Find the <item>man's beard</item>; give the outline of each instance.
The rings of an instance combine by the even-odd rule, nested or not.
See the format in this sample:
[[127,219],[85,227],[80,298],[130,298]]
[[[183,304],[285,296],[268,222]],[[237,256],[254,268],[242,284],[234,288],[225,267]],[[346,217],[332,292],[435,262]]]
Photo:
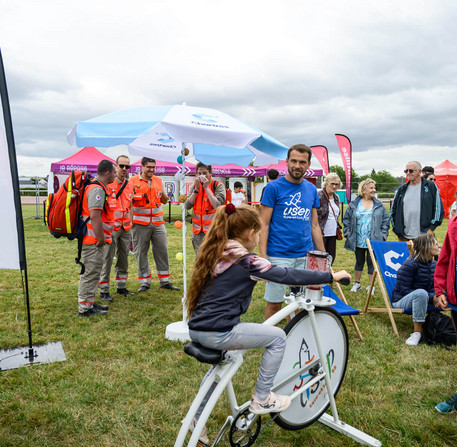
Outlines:
[[301,170],[301,169],[293,171],[290,168],[289,170],[289,174],[293,179],[297,180],[302,178],[306,171]]

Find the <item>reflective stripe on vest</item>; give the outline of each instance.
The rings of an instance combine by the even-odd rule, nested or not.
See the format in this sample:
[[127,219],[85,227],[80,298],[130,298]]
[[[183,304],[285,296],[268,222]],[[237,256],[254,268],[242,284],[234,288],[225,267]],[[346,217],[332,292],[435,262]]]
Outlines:
[[[102,224],[103,230],[105,234],[105,241],[107,241],[107,236],[108,236],[110,240],[112,237],[111,233],[112,233],[114,225],[105,224],[102,219]],[[92,225],[89,220],[87,224],[87,231],[86,235],[94,237],[96,239],[95,233],[93,229]]]
[[165,223],[163,216],[163,212],[161,200],[162,192],[162,179],[154,175],[151,180],[151,185],[139,175],[131,177],[130,181],[133,186],[133,205],[132,209],[133,215],[133,224],[147,225],[151,223],[155,225],[160,225]]
[[205,234],[208,232],[212,222],[214,215],[214,214],[203,215],[199,215],[195,213],[193,213],[192,218],[192,225],[193,233],[195,234],[200,234],[202,227]]

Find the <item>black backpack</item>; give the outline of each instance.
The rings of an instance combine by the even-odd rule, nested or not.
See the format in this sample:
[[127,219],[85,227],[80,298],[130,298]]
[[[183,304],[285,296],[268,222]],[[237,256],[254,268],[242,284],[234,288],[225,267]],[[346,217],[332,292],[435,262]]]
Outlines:
[[457,333],[451,318],[439,311],[432,311],[427,314],[423,328],[423,337],[425,342],[430,345],[453,345],[457,344]]

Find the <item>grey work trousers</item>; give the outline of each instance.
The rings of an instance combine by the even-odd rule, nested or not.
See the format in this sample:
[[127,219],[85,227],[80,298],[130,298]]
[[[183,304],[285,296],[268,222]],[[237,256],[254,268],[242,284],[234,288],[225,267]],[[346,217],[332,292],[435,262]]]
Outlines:
[[196,254],[197,254],[200,247],[202,243],[205,236],[205,234],[202,230],[200,233],[196,234],[192,234],[192,236],[191,240]]
[[126,284],[128,275],[128,260],[130,245],[130,240],[131,234],[130,230],[126,231],[122,226],[118,231],[113,231],[112,236],[112,243],[104,246],[104,262],[100,276],[99,285],[100,290],[103,294],[109,292],[110,274],[115,253],[117,257],[115,267],[116,284],[118,289],[126,288]]
[[82,245],[82,260],[85,266],[85,271],[83,275],[80,275],[78,290],[78,298],[79,312],[84,312],[93,307],[96,293],[104,258],[104,247],[98,247],[95,244],[91,245]]
[[167,234],[166,229],[164,224],[158,225],[154,225],[151,223],[147,225],[133,224],[132,231],[134,250],[138,266],[138,279],[141,285],[145,284],[150,286],[151,282],[151,272],[149,264],[148,255],[149,248],[152,243],[152,251],[160,283],[166,283],[170,281]]

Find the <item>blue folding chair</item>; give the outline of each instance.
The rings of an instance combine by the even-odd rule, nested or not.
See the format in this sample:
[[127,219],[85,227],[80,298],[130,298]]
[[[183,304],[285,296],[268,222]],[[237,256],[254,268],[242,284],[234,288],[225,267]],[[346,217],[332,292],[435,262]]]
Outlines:
[[336,305],[332,306],[341,316],[349,316],[360,340],[363,341],[363,337],[355,320],[354,315],[359,315],[361,311],[348,305],[341,288],[339,284],[335,282],[337,288],[343,300],[341,300],[329,285],[324,286],[323,291],[324,295],[329,297],[336,301]]
[[[374,273],[363,312],[365,313],[369,312],[388,313],[395,335],[399,337],[398,330],[393,315],[393,313],[411,315],[413,309],[396,309],[392,308],[392,295],[397,278],[397,273],[402,264],[410,255],[409,247],[407,242],[400,241],[396,242],[390,241],[371,241],[367,238],[367,246],[373,262],[374,268]],[[385,304],[385,308],[374,308],[369,306],[373,286],[376,278]],[[427,311],[438,310],[433,305],[429,305]]]

